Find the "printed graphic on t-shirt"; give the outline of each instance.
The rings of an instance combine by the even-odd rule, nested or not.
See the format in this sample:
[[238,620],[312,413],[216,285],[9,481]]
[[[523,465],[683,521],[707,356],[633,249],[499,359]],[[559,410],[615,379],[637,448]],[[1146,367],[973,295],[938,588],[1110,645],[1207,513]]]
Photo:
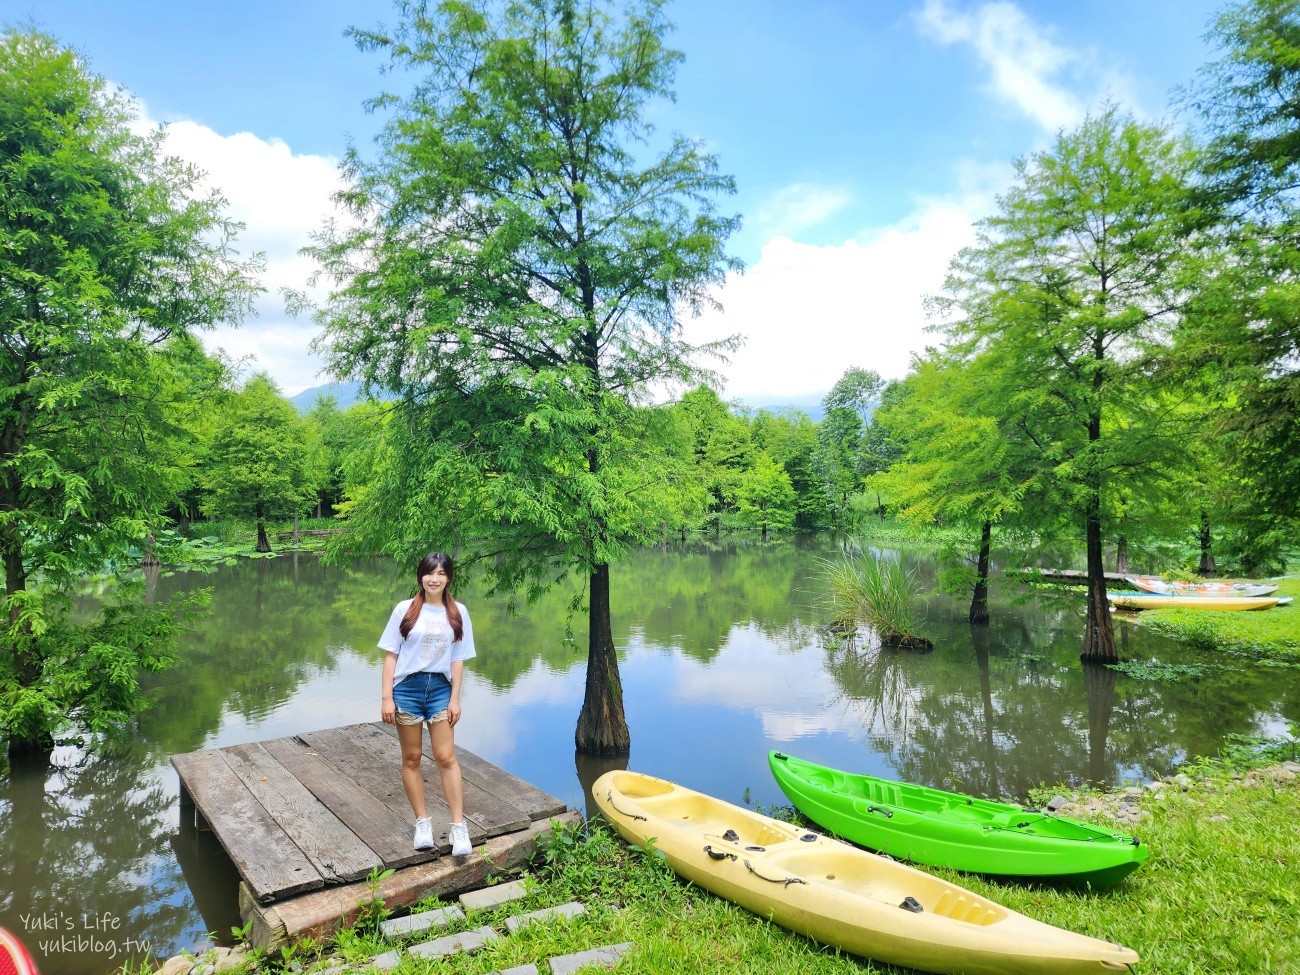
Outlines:
[[453,640],[453,633],[447,624],[425,619],[417,648],[417,653],[423,669],[429,669],[427,665],[440,663],[449,654]]

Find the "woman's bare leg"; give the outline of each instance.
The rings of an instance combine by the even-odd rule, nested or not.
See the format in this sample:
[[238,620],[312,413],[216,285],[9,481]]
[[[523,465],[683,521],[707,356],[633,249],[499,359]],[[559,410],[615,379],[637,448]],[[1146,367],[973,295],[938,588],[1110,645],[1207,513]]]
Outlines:
[[450,811],[451,821],[457,823],[464,821],[463,808],[463,790],[462,775],[455,752],[453,728],[446,719],[429,723],[433,757],[439,769],[444,796]]
[[420,724],[408,725],[399,724],[396,726],[401,749],[402,762],[401,775],[404,790],[417,819],[426,817],[424,782],[421,775],[423,729]]

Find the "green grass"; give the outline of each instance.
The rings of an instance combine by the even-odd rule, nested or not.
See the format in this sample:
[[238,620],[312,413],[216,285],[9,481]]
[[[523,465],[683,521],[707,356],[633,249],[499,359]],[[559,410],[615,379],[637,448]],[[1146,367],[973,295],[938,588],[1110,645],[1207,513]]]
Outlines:
[[[1294,921],[1300,914],[1295,868],[1300,861],[1300,781],[1276,767],[1267,774],[1243,771],[1240,754],[1235,762],[1211,763],[1192,770],[1187,791],[1175,785],[1141,800],[1148,815],[1138,833],[1153,851],[1147,863],[1113,890],[1103,893],[996,881],[940,870],[933,872],[1022,913],[1054,925],[1125,944],[1143,956],[1138,972],[1154,975],[1238,975],[1242,973],[1300,973],[1300,941]],[[564,829],[545,849],[535,865],[528,899],[505,908],[474,912],[447,933],[490,925],[503,932],[505,915],[580,900],[588,912],[579,918],[544,924],[504,937],[478,953],[435,960],[404,959],[394,975],[474,975],[531,963],[543,968],[546,958],[630,940],[635,946],[617,967],[620,975],[768,973],[897,973],[900,969],[849,956],[781,928],[677,878],[657,853],[629,847],[606,830]],[[347,930],[329,946],[353,964],[394,947],[370,931]],[[298,946],[294,960],[309,967],[318,946]],[[280,962],[271,956],[260,961],[260,972],[280,972]]]
[[1290,604],[1260,611],[1230,612],[1173,608],[1143,611],[1134,618],[1134,623],[1175,639],[1183,640],[1203,650],[1240,656],[1277,665],[1300,665],[1300,575],[1279,579],[1279,596],[1291,596],[1295,600]]
[[850,630],[858,624],[867,624],[880,634],[882,641],[918,635],[919,621],[918,603],[921,593],[914,572],[903,566],[900,560],[879,557],[868,552],[857,555],[847,555],[834,559],[820,560],[824,577],[824,586],[830,619],[839,629]]

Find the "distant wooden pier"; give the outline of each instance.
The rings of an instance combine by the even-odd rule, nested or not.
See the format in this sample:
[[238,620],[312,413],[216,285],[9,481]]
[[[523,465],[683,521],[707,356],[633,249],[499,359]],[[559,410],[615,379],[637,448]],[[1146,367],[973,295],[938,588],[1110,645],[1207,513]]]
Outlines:
[[[390,868],[399,871],[381,894],[392,904],[410,903],[429,892],[441,894],[464,890],[525,860],[553,820],[580,821],[560,800],[462,748],[457,750],[465,787],[465,811],[475,855],[451,859],[446,832],[450,814],[441,796],[437,766],[426,753],[423,770],[429,812],[440,834],[432,851],[416,851],[411,847],[413,816],[400,782],[400,752],[393,727],[377,722],[304,733],[284,738],[175,755],[170,759],[179,776],[182,827],[211,828],[241,877],[240,912],[262,929],[264,945],[334,925],[351,905],[374,896],[364,879]],[[284,903],[303,899],[302,911]],[[301,924],[285,919],[303,914]]]
[[[1087,585],[1087,574],[1084,570],[1037,568],[1024,568],[1010,571],[1010,575],[1028,580],[1036,578],[1044,582],[1057,583],[1071,585]],[[1124,583],[1126,579],[1125,575],[1117,572],[1103,572],[1106,583],[1117,584]]]

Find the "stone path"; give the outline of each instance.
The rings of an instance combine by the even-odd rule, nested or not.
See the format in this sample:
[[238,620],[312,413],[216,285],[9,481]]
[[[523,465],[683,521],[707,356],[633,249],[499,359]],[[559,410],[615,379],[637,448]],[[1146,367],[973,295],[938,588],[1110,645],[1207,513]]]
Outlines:
[[[337,965],[310,970],[306,975],[358,975],[369,972],[383,972],[396,967],[404,956],[434,958],[475,951],[492,942],[516,933],[534,924],[578,917],[585,913],[585,907],[576,901],[561,905],[509,916],[504,919],[505,936],[490,926],[438,937],[382,953],[358,965]],[[521,899],[527,895],[526,881],[518,880],[461,894],[458,904],[412,915],[385,920],[380,925],[380,932],[386,939],[401,939],[430,935],[466,918],[465,911],[495,908]],[[533,964],[515,967],[492,975],[568,975],[590,965],[613,969],[633,943],[627,942],[596,947],[580,952],[545,959],[543,967]],[[198,960],[173,958],[159,971],[172,975],[213,975],[243,961],[240,951],[228,951],[215,957],[201,956]]]

